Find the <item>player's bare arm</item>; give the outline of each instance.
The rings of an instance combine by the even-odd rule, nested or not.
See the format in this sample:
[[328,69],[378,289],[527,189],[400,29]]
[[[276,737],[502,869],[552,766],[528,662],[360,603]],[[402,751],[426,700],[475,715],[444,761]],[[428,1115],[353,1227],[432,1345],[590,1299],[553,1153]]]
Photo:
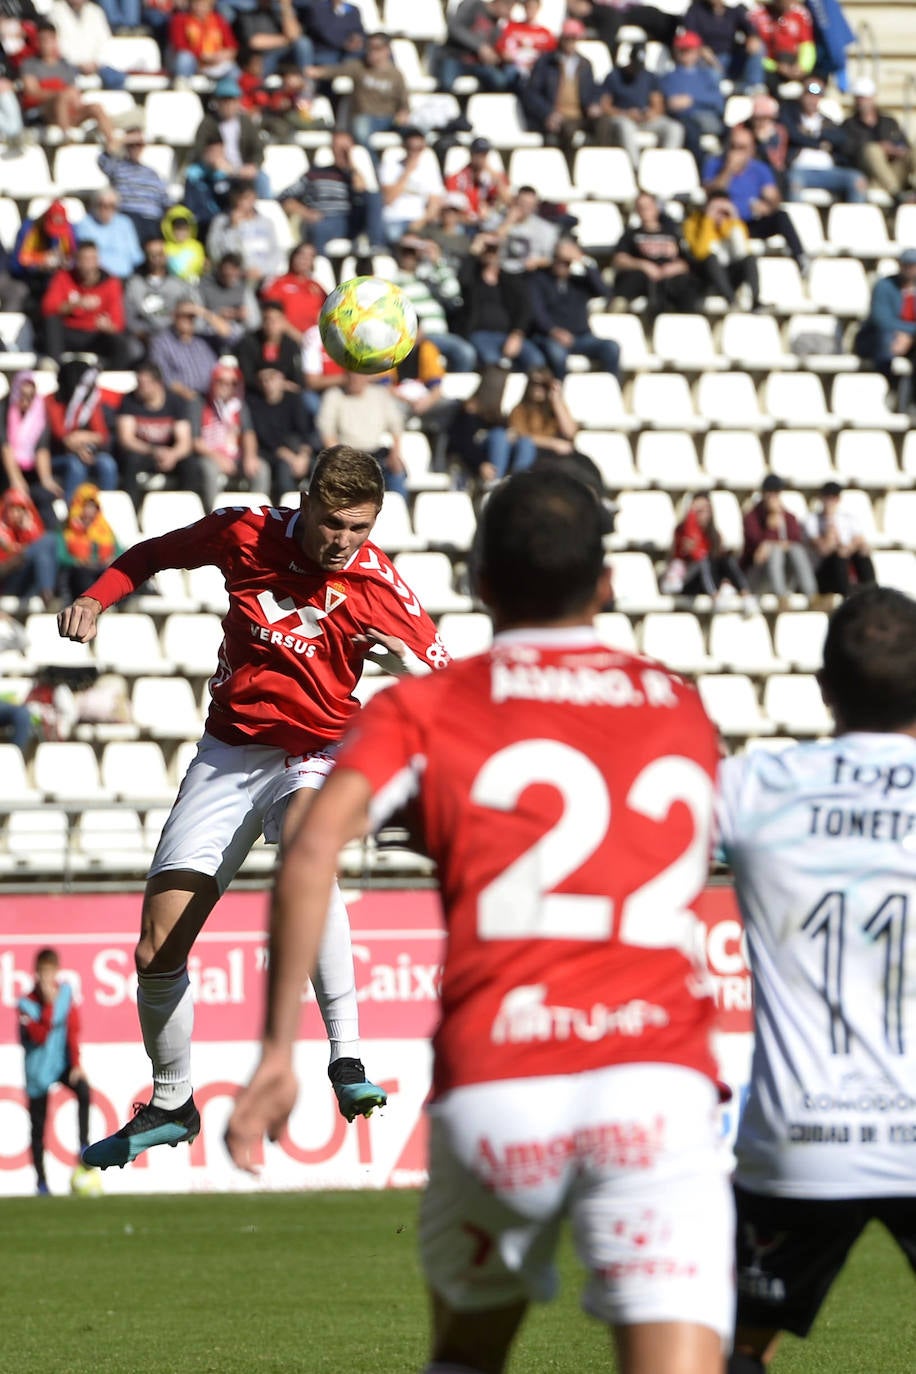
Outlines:
[[352,769],[333,774],[311,805],[307,806],[301,823],[288,838],[286,851],[277,876],[271,904],[267,1000],[261,1058],[249,1084],[239,1094],[224,1137],[233,1163],[249,1172],[257,1172],[253,1162],[264,1134],[271,1140],[278,1139],[296,1102],[298,1086],[292,1064],[293,1047],[299,1031],[302,989],[314,969],[324,928],[339,851],[348,841],[364,834],[368,827],[369,783]]
[[85,596],[77,598],[71,605],[61,610],[58,615],[59,636],[81,643],[88,643],[96,636],[98,619],[102,611],[101,603],[94,598]]

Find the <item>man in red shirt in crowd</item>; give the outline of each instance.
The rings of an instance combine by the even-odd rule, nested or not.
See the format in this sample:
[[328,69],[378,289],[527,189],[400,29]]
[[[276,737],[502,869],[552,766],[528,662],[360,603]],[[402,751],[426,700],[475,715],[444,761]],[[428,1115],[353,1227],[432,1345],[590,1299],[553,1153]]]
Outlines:
[[557,36],[537,21],[541,6],[541,0],[524,0],[525,18],[520,21],[510,21],[501,32],[495,46],[496,51],[505,64],[516,67],[527,76],[541,54],[554,51],[557,46]]
[[764,67],[776,82],[799,80],[813,69],[817,57],[812,17],[806,6],[793,0],[770,0],[750,10],[749,18],[764,44],[765,52]]
[[266,1026],[260,1063],[230,1119],[226,1140],[235,1163],[253,1170],[264,1133],[276,1140],[296,1100],[292,1060],[303,980],[314,966],[339,847],[408,802],[438,870],[448,934],[434,1053],[429,1182],[420,1219],[421,1254],[433,1306],[433,1348],[426,1372],[500,1374],[529,1301],[549,1299],[556,1287],[553,1257],[562,1218],[570,1217],[587,1276],[585,1310],[614,1328],[622,1374],[721,1374],[733,1309],[733,1221],[727,1162],[718,1140],[716,1073],[711,1043],[715,1011],[702,970],[692,905],[705,884],[718,742],[694,689],[656,664],[601,645],[591,621],[608,597],[599,505],[581,480],[563,472],[534,470],[513,476],[490,495],[478,533],[478,584],[494,618],[494,647],[423,683],[400,685],[375,697],[345,740],[337,769],[288,844],[273,898]]
[[317,251],[313,244],[301,243],[290,254],[287,273],[277,278],[262,291],[262,299],[278,302],[282,307],[287,325],[287,334],[300,346],[306,332],[317,324],[319,315],[328,293],[313,276]]
[[513,197],[508,178],[504,172],[491,166],[489,161],[492,145],[486,138],[476,137],[469,147],[469,159],[466,165],[445,179],[446,189],[452,196],[464,196],[464,212],[466,219],[479,225],[507,208]]
[[46,352],[58,360],[65,351],[94,352],[113,370],[127,367],[127,355],[122,283],[100,268],[97,245],[86,239],[77,246],[74,267],[62,267],[51,277],[41,303],[44,322]]
[[[120,1131],[88,1147],[83,1162],[94,1167],[122,1166],[152,1146],[196,1139],[201,1123],[191,1090],[190,1062],[193,1004],[187,961],[198,933],[260,834],[275,844],[289,832],[284,813],[295,796],[292,814],[299,818],[330,771],[343,729],[359,707],[353,694],[366,658],[378,644],[398,671],[425,673],[449,661],[435,627],[381,550],[367,542],[385,494],[382,475],[374,458],[342,445],[322,452],[300,508],[222,509],[183,529],[134,545],[58,618],[61,636],[85,643],[95,636],[98,616],[163,568],[220,567],[230,598],[204,735],[163,830],[150,870],[136,952],[139,1014],[144,1043],[153,1065],[153,1097]],[[368,1081],[358,1054],[358,1009],[347,911],[335,884],[314,986],[331,1045],[329,1074],[343,1115],[349,1120],[386,1102],[385,1092]]]

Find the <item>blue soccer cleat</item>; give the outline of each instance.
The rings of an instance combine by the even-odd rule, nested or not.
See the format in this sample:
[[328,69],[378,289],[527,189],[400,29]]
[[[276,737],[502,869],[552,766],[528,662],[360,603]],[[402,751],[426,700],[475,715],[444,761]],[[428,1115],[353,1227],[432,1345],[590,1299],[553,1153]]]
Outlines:
[[387,1094],[381,1088],[367,1080],[363,1063],[357,1058],[339,1058],[330,1064],[328,1074],[336,1095],[340,1112],[349,1123],[358,1115],[368,1117],[376,1107],[384,1107],[387,1102]]
[[190,1146],[200,1132],[200,1116],[192,1096],[181,1107],[170,1111],[153,1104],[135,1104],[133,1118],[116,1133],[90,1145],[82,1153],[82,1162],[86,1166],[103,1170],[115,1166],[122,1167],[153,1146],[167,1144],[173,1147],[185,1140]]

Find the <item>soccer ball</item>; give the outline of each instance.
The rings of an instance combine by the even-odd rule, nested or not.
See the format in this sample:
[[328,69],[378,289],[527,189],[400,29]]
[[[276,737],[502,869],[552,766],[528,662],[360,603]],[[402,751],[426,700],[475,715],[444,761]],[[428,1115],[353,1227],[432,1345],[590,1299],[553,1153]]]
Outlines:
[[100,1169],[92,1168],[80,1164],[73,1171],[70,1181],[70,1190],[73,1195],[83,1197],[96,1197],[101,1195],[103,1191],[101,1173]]
[[367,374],[383,373],[397,366],[415,345],[418,325],[415,310],[405,295],[396,285],[380,277],[360,276],[341,283],[327,298],[320,313],[318,324],[322,340],[329,356],[346,370]]

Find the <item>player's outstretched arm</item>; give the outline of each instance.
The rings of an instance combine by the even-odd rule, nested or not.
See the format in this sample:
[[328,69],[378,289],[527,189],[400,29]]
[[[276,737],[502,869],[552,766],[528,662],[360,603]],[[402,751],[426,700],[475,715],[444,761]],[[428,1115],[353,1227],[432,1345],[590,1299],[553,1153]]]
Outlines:
[[98,618],[102,611],[102,603],[91,597],[78,597],[71,605],[58,612],[58,627],[60,636],[81,643],[88,643],[96,636]]
[[295,1104],[298,1088],[292,1065],[293,1047],[299,1031],[302,991],[315,966],[341,847],[367,830],[370,784],[364,776],[349,768],[332,774],[289,839],[274,886],[271,908],[267,1000],[261,1059],[248,1086],[240,1091],[224,1137],[230,1156],[239,1167],[254,1173],[263,1136],[277,1140]]

